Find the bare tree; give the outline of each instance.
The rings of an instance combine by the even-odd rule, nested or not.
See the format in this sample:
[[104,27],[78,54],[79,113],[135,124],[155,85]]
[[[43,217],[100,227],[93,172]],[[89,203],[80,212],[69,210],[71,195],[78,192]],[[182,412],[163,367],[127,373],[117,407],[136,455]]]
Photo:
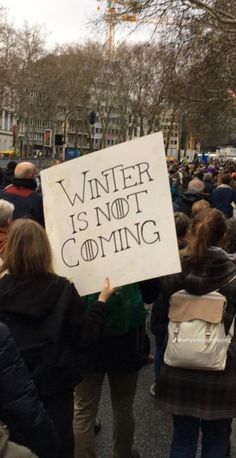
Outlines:
[[222,2],[215,0],[143,0],[123,1],[122,0],[116,2],[117,15],[135,15],[136,18],[144,21],[154,17],[157,21],[157,26],[169,21],[167,19],[174,24],[178,17],[178,24],[183,24],[183,20],[189,20],[193,15],[200,14],[203,12],[213,19],[224,26],[236,28],[236,17],[235,6],[233,0],[224,1],[224,6],[222,9]]

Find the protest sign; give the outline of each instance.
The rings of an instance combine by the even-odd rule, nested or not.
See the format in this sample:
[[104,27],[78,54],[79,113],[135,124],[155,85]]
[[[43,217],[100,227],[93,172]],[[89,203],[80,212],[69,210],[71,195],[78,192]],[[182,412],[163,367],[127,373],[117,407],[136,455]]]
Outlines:
[[174,220],[162,133],[156,133],[102,150],[47,169],[41,172],[46,229],[53,249],[55,270],[60,275],[66,276],[74,282],[80,294],[84,295],[99,291],[106,275],[111,278],[112,285],[118,286],[181,271],[180,265]]

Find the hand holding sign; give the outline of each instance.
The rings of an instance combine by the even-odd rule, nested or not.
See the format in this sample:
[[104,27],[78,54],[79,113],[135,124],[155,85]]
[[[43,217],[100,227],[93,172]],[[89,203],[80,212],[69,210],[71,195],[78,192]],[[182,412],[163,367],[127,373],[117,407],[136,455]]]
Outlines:
[[72,279],[82,297],[99,291],[105,275],[108,271],[113,285],[120,286],[181,271],[178,249],[163,139],[162,133],[156,133],[151,135],[120,144],[107,149],[66,162],[58,166],[43,170],[41,174],[46,228],[54,254],[54,267],[57,273]]
[[116,290],[118,288],[111,287],[110,282],[110,281],[109,277],[106,277],[104,281],[103,287],[99,296],[98,300],[102,302],[106,303],[110,297]]

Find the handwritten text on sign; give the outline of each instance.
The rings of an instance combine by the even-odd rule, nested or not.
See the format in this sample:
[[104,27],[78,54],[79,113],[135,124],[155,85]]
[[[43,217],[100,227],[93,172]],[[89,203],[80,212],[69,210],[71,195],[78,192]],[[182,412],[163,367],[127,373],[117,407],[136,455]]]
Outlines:
[[[155,134],[77,159],[59,166],[43,171],[42,178],[46,226],[53,249],[57,272],[72,278],[81,294],[85,294],[97,291],[101,288],[103,278],[108,274],[112,279],[113,284],[120,285],[180,270],[169,187],[161,134]],[[170,259],[168,249],[172,249],[172,263]]]

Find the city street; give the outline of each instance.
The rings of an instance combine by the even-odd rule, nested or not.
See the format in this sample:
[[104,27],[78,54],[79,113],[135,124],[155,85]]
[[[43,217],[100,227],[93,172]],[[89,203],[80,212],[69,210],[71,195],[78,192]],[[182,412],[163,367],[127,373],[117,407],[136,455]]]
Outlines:
[[[168,458],[169,445],[172,431],[171,418],[159,410],[154,399],[149,393],[149,389],[153,381],[153,365],[144,367],[140,372],[140,375],[135,405],[136,427],[136,442],[141,458]],[[98,454],[98,458],[112,458],[111,440],[112,434],[112,417],[109,396],[109,389],[107,381],[104,386],[102,400],[100,407],[99,414],[102,424],[102,430],[97,434]]]
[[[158,401],[156,401],[149,395],[149,389],[153,381],[153,366],[147,366],[141,370],[140,375],[138,388],[135,405],[136,425],[136,444],[139,450],[140,458],[169,458],[169,451],[172,429],[171,419],[169,416],[158,409]],[[107,381],[103,389],[103,393],[99,413],[99,417],[102,422],[102,428],[97,437],[97,442],[98,458],[112,458],[112,452],[111,442],[112,432],[112,417],[109,396],[109,389]],[[234,424],[231,440],[232,445],[231,452],[231,458],[236,458],[236,429]],[[199,452],[198,458],[201,456]]]

